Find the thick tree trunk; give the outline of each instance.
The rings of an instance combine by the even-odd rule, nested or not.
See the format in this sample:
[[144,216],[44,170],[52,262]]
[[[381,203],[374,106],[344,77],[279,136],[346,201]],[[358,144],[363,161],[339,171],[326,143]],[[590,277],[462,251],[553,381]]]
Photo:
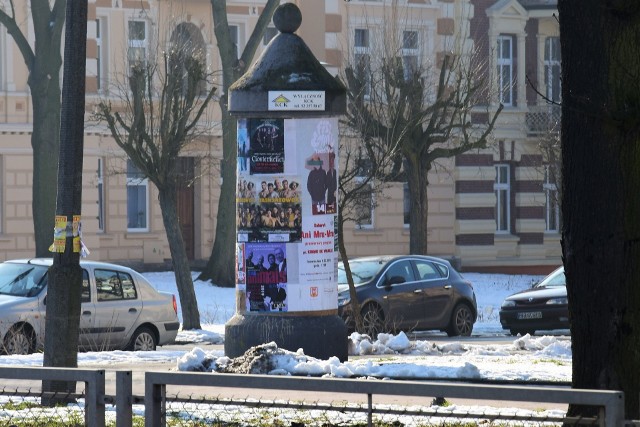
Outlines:
[[60,143],[59,135],[60,117],[60,90],[55,76],[55,84],[51,84],[47,91],[36,93],[32,92],[32,99],[34,106],[34,112],[33,131],[31,141],[33,152],[32,212],[33,218],[35,242],[35,257],[51,257],[49,248],[53,241],[53,233],[56,204],[56,193],[58,174],[58,155]]
[[408,161],[406,171],[410,197],[410,238],[409,253],[428,255],[428,205],[429,203],[427,191],[429,183],[428,176],[430,164],[423,165],[423,163]]
[[176,282],[181,304],[182,322],[182,328],[185,330],[196,329],[201,329],[200,318],[189,262],[183,240],[178,218],[177,201],[177,197],[176,188],[172,186],[167,186],[159,189],[159,203],[161,208],[164,226],[166,231]]
[[200,280],[211,280],[214,284],[224,287],[235,287],[235,277],[236,205],[235,201],[236,193],[236,176],[237,136],[236,119],[229,117],[226,103],[221,101],[223,137],[223,150],[222,183],[217,215],[216,234],[211,256],[206,267],[199,276]]
[[[640,302],[640,173],[640,131],[638,124],[640,101],[638,77],[640,70],[640,11],[635,2],[588,0],[572,1],[559,1],[563,73],[562,137],[563,179],[563,253],[570,307],[573,358],[573,386],[581,388],[612,389],[625,391],[626,419],[640,419],[638,396],[640,392],[640,312],[637,307]],[[588,415],[595,409],[571,407],[568,413]]]

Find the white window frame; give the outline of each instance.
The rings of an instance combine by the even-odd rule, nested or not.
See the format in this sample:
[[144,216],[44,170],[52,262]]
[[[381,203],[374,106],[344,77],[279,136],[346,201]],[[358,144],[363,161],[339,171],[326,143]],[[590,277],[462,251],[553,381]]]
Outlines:
[[104,162],[102,158],[98,158],[97,181],[97,188],[98,198],[97,203],[98,213],[97,217],[98,223],[98,231],[103,232],[106,230],[105,225],[105,217],[106,219],[105,210],[106,205],[105,200]]
[[561,93],[562,89],[561,82],[561,65],[560,42],[559,37],[548,37],[545,39],[544,62],[544,76],[546,88],[546,96],[548,100],[556,102],[561,102]]
[[[142,19],[129,19],[127,22],[127,34],[128,50],[127,59],[129,68],[131,68],[132,60],[131,49],[140,49],[143,53],[142,58],[145,63],[148,59],[149,39],[149,21]],[[144,24],[144,39],[132,39],[130,34],[129,23],[139,22]],[[141,59],[136,56],[136,59]]]
[[[130,159],[127,159],[127,173],[126,171],[127,179],[127,232],[145,232],[149,231],[149,182],[147,177],[134,176],[130,176],[130,171],[136,171],[138,170]],[[143,211],[138,212],[137,216],[144,215],[144,227],[131,227],[129,226],[132,222],[129,215],[130,210],[130,203],[133,201],[129,199],[129,189],[132,187],[143,187],[144,191],[143,193],[145,199],[142,207]],[[140,209],[139,205],[136,209]]]
[[97,47],[96,70],[97,89],[99,94],[105,94],[109,92],[109,49],[109,22],[107,17],[102,16],[98,16],[95,21],[96,25],[96,39]]
[[560,229],[560,204],[558,198],[558,192],[557,183],[554,181],[553,176],[550,172],[550,166],[545,166],[545,180],[543,184],[543,189],[545,193],[545,231],[549,233],[559,233]]
[[[374,187],[373,182],[369,181],[363,185],[369,186],[371,190],[370,195],[370,201],[371,205],[370,210],[370,219],[368,223],[364,223],[356,220],[356,229],[363,230],[367,230],[374,229],[375,225],[375,200]],[[356,183],[359,185],[368,179],[368,177],[356,177]],[[356,206],[356,216],[359,216],[358,213],[359,208],[360,207]]]
[[[514,69],[513,46],[513,37],[506,35],[502,35],[497,38],[496,54],[497,58],[497,70],[498,100],[505,106],[514,106]],[[508,42],[508,46],[506,49],[504,44]],[[506,74],[508,78],[505,77]]]
[[495,211],[496,233],[509,234],[511,229],[511,218],[510,204],[511,196],[510,173],[510,166],[507,164],[496,164],[495,169],[496,175],[494,183],[494,191],[496,199]]
[[[404,29],[401,36],[402,44],[402,58],[404,77],[407,81],[411,76],[410,70],[412,72],[419,70],[420,62],[420,32],[416,30]],[[416,45],[413,47],[408,47],[406,43],[407,41],[406,35],[413,34],[415,37],[415,41]],[[409,58],[415,58],[415,64],[411,64],[408,64]],[[407,68],[410,65],[411,69]]]
[[[365,58],[368,64],[367,66],[367,70],[365,70],[367,82],[365,84],[365,96],[369,96],[371,93],[371,82],[369,77],[371,69],[371,29],[364,27],[358,27],[353,29],[353,43],[354,61],[354,65],[359,65],[360,61]],[[360,31],[364,32],[366,44],[356,45],[356,42],[360,39],[355,35]]]

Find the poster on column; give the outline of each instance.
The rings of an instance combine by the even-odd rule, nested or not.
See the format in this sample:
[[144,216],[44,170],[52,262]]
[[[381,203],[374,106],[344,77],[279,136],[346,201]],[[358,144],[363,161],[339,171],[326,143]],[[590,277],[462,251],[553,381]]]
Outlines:
[[245,248],[246,258],[243,263],[246,270],[246,308],[248,312],[265,311],[288,311],[287,289],[288,284],[286,244],[282,243],[269,244],[261,243],[246,243]]
[[337,119],[314,119],[296,120],[296,132],[298,136],[297,148],[299,159],[298,163],[304,167],[300,174],[305,187],[302,193],[302,241],[298,246],[299,268],[299,292],[291,296],[289,303],[290,310],[300,307],[311,311],[337,309],[337,253],[335,249],[336,237],[335,228],[337,208],[337,185],[338,173],[337,169],[338,125]]
[[[338,118],[318,118],[314,119],[246,119],[238,122],[238,156],[245,153],[247,136],[249,141],[246,160],[238,161],[236,202],[237,210],[238,275],[237,279],[238,289],[246,290],[246,311],[255,313],[276,311],[299,312],[333,310],[337,309],[337,273],[336,226],[338,173],[337,168]],[[274,272],[273,259],[281,267],[284,259],[285,271]]]
[[248,132],[250,147],[249,151],[250,165],[250,174],[271,174],[284,172],[285,152],[284,148],[285,144],[284,119],[248,119]]
[[253,176],[239,175],[236,199],[237,211],[237,226],[238,242],[297,242],[301,240],[302,212],[300,186],[296,176],[286,176],[282,175],[270,176]]

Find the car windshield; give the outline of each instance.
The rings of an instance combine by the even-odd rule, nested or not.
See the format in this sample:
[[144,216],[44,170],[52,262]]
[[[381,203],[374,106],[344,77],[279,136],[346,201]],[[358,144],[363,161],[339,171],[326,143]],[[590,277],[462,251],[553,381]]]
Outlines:
[[[349,262],[349,264],[352,274],[355,286],[365,283],[372,279],[381,269],[387,262],[376,260],[361,260],[363,261],[354,260]],[[338,268],[338,284],[346,284],[348,283],[343,263],[340,261]]]
[[547,287],[562,287],[566,286],[566,280],[564,270],[560,269],[553,273],[548,276],[535,286],[536,288]]
[[0,295],[7,295],[25,297],[31,297],[37,295],[46,285],[47,281],[45,277],[48,270],[47,266],[27,264],[7,263],[2,263],[0,266]]

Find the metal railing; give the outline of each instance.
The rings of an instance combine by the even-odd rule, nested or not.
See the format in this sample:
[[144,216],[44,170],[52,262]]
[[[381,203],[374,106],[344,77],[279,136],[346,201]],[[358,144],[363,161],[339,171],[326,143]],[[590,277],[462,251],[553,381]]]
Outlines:
[[[573,389],[560,387],[494,385],[428,381],[391,381],[333,378],[287,377],[279,376],[184,372],[144,372],[144,396],[133,395],[131,371],[115,371],[115,396],[105,395],[105,371],[67,368],[17,367],[2,367],[0,371],[3,387],[0,391],[3,404],[14,399],[31,402],[21,420],[33,420],[36,415],[47,421],[52,414],[43,402],[53,397],[75,403],[54,408],[62,412],[59,424],[68,425],[65,412],[72,406],[83,425],[100,427],[113,424],[113,410],[115,410],[115,426],[128,427],[133,425],[135,404],[145,406],[135,410],[139,418],[143,410],[145,426],[164,426],[167,420],[167,414],[180,414],[182,421],[173,419],[170,425],[203,425],[201,419],[213,419],[221,413],[232,416],[230,425],[264,425],[243,419],[251,416],[245,408],[253,408],[255,417],[264,416],[268,411],[281,415],[287,411],[299,414],[303,411],[322,412],[324,418],[330,414],[339,413],[348,420],[335,425],[374,424],[374,415],[409,416],[429,420],[418,425],[446,425],[439,419],[470,420],[507,420],[520,422],[524,425],[544,425],[568,423],[612,427],[639,424],[624,420],[624,394],[618,391]],[[600,412],[595,417],[577,419],[565,416],[563,412],[537,417],[507,411],[495,414],[453,411],[448,411],[441,405],[432,406],[433,397],[485,401],[557,403],[598,407]],[[298,400],[294,402],[268,401],[254,398],[268,390],[282,390],[312,392],[315,396],[324,393],[360,395],[361,404],[328,404]],[[410,396],[424,402],[413,407],[373,404],[373,396]],[[42,389],[43,381],[59,381],[85,384],[82,392],[53,393]],[[207,398],[204,392],[208,388],[219,394],[225,388],[245,390],[252,398]],[[202,394],[180,398],[166,395],[168,387],[180,390],[203,390]],[[8,390],[19,383],[3,380],[25,380],[28,384],[26,391]],[[0,424],[7,422],[6,413],[12,412],[3,405],[0,414]],[[8,419],[9,424],[21,425],[16,419]],[[356,416],[365,418],[360,422],[354,422]],[[104,406],[109,405],[109,418]]]
[[624,418],[624,393],[616,391],[565,389],[550,387],[534,387],[432,382],[404,381],[376,381],[357,379],[294,377],[285,377],[261,375],[183,373],[149,372],[145,373],[145,426],[152,427],[165,425],[166,404],[167,400],[166,385],[246,388],[254,391],[268,389],[321,392],[362,394],[368,396],[368,425],[372,427],[372,395],[421,396],[427,397],[444,396],[448,398],[463,398],[479,400],[561,403],[601,407],[600,415],[591,422],[601,426],[622,426]]

